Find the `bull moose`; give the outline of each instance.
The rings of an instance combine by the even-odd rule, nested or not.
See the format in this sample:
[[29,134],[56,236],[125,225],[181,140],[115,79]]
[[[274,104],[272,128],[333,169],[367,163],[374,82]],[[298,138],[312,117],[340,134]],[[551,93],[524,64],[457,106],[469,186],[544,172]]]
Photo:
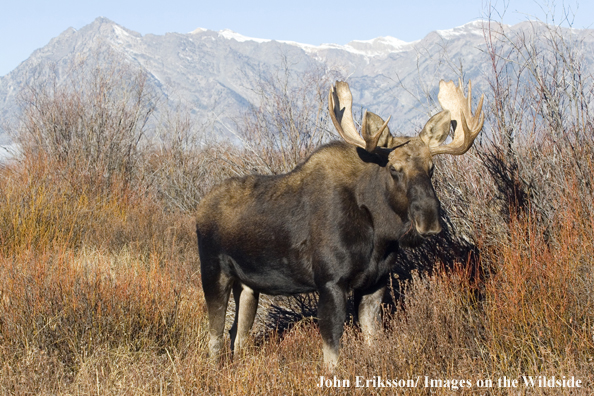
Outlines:
[[[369,344],[379,329],[380,306],[397,250],[402,246],[416,245],[422,238],[441,232],[438,203],[431,180],[434,166],[432,157],[441,154],[462,155],[470,148],[483,126],[482,97],[473,116],[471,109],[471,83],[466,98],[461,80],[457,85],[441,80],[438,99],[443,110],[431,117],[417,137],[393,137],[381,117],[366,111],[362,119],[361,134],[357,131],[352,114],[352,95],[347,83],[338,81],[329,93],[329,112],[335,127],[344,140],[323,145],[289,173],[278,175],[255,175],[231,178],[214,188],[200,203],[196,217],[202,281],[208,312],[211,358],[217,358],[222,347],[227,304],[232,290],[236,303],[236,315],[231,331],[231,346],[235,353],[243,347],[254,321],[260,293],[275,295],[290,295],[317,291],[319,295],[318,317],[323,343],[324,364],[331,369],[337,364],[340,340],[346,318],[347,295],[353,290],[361,331]],[[452,126],[455,135],[449,144],[442,145]]]

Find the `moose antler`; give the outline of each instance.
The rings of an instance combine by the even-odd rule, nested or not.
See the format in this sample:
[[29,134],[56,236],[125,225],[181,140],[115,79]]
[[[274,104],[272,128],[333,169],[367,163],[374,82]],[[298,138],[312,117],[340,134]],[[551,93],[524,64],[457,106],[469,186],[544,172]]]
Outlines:
[[330,115],[336,128],[339,133],[347,143],[363,148],[370,153],[376,148],[378,141],[389,122],[391,117],[381,126],[377,132],[373,135],[368,125],[369,113],[365,111],[362,124],[361,136],[358,132],[353,120],[352,111],[352,95],[348,83],[337,81],[335,85],[330,89],[328,101]]
[[456,122],[456,124],[453,141],[446,145],[429,147],[432,155],[444,154],[461,155],[465,153],[472,145],[476,137],[482,129],[484,121],[484,114],[482,110],[484,95],[482,95],[476,110],[475,115],[472,114],[471,107],[472,98],[471,93],[472,88],[470,80],[468,87],[468,97],[464,96],[461,79],[457,88],[453,81],[446,82],[441,79],[439,87],[438,100],[443,110],[449,110],[451,114],[451,120]]

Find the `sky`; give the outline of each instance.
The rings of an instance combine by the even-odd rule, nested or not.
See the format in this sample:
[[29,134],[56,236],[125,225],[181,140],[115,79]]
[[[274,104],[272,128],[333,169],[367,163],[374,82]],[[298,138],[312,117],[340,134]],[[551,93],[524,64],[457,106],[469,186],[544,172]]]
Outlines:
[[[44,46],[52,39],[70,27],[80,29],[101,15],[127,28],[142,34],[164,34],[168,32],[188,33],[199,27],[214,30],[230,29],[247,37],[292,41],[316,45],[327,43],[345,44],[353,40],[367,40],[382,36],[390,36],[406,41],[420,40],[431,31],[450,29],[478,19],[484,19],[490,14],[493,19],[512,25],[529,19],[568,25],[578,28],[594,28],[594,1],[507,0],[448,0],[222,0],[33,0],[0,0],[0,76],[4,76],[29,57],[33,51]],[[563,17],[570,14],[569,22]]]

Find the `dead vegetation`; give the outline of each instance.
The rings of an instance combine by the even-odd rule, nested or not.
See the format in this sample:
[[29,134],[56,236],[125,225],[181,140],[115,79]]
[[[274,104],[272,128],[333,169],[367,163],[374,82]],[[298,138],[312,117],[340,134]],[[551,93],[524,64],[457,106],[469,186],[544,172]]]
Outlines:
[[[119,68],[96,70],[87,81],[75,72],[77,84],[90,84],[93,89],[78,90],[68,85],[49,84],[25,91],[22,123],[15,131],[23,148],[20,160],[0,169],[0,393],[7,394],[355,394],[355,378],[421,379],[414,393],[451,394],[453,387],[425,388],[424,378],[470,380],[474,387],[455,390],[467,394],[591,394],[594,387],[594,190],[594,135],[591,111],[592,75],[585,75],[578,52],[554,27],[529,37],[511,37],[495,25],[485,33],[492,64],[489,98],[489,137],[463,157],[440,157],[434,178],[437,192],[443,206],[447,232],[416,251],[405,252],[393,280],[393,304],[385,316],[385,331],[374,349],[366,348],[355,325],[347,324],[337,377],[350,380],[351,388],[317,388],[322,374],[321,340],[314,320],[298,320],[302,311],[310,313],[315,298],[289,301],[271,310],[281,322],[266,317],[267,331],[247,353],[217,369],[207,364],[206,321],[191,212],[202,195],[223,177],[254,172],[285,172],[326,138],[326,120],[319,119],[324,104],[306,96],[327,90],[325,75],[315,77],[320,85],[305,84],[301,92],[305,111],[285,119],[286,96],[297,97],[272,80],[262,89],[270,101],[246,116],[244,136],[252,145],[242,150],[234,146],[204,145],[195,140],[190,120],[173,115],[166,124],[171,132],[156,146],[146,146],[146,117],[152,113],[153,100],[141,74]],[[554,376],[581,379],[583,388],[565,390],[524,386],[520,376]],[[497,388],[497,378],[521,379],[517,389]],[[491,379],[493,388],[478,390],[476,383]],[[369,387],[364,394],[385,394],[387,389]],[[304,137],[299,125],[316,134]]]

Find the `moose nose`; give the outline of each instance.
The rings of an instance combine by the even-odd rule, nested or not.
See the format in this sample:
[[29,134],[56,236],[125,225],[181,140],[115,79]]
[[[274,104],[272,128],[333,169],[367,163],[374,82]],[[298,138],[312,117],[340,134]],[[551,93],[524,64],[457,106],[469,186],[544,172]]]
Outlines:
[[416,202],[411,205],[411,215],[415,228],[419,235],[426,237],[440,233],[442,229],[439,219],[439,206],[435,200],[427,199],[425,200],[421,200]]
[[417,231],[421,236],[426,237],[438,234],[442,231],[442,228],[439,222],[440,221],[435,221],[428,225],[426,224],[421,225],[417,222],[415,220],[415,227]]
[[410,200],[409,215],[415,226],[417,233],[422,236],[428,236],[440,233],[442,228],[439,219],[440,206],[429,178],[417,177],[413,181],[407,194]]

